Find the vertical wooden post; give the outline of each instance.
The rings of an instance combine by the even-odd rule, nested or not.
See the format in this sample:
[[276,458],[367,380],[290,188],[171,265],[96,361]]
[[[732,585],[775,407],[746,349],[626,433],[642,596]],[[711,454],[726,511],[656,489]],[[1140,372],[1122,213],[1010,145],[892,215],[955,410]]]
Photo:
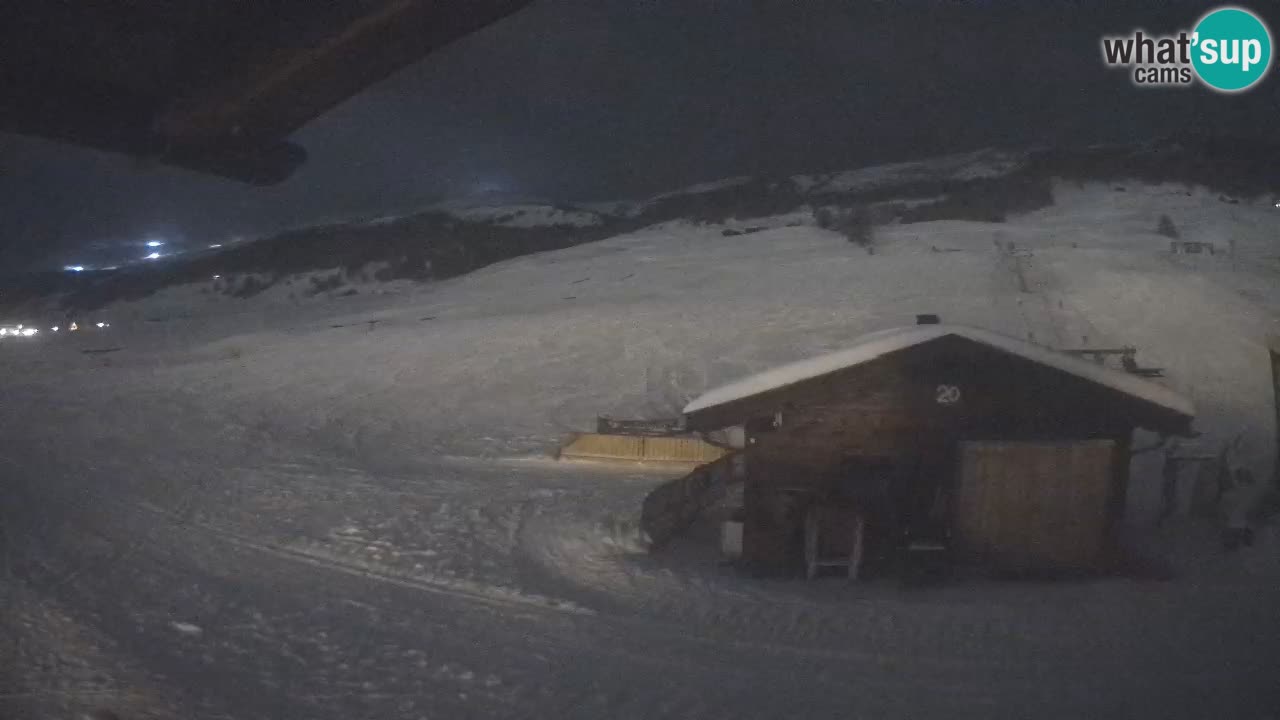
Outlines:
[[816,577],[820,559],[820,522],[818,506],[814,505],[809,507],[805,514],[804,521],[804,545],[806,568],[806,578],[813,581]]
[[862,513],[858,512],[855,519],[853,540],[848,573],[849,580],[854,581],[858,579],[864,552],[865,521]]
[[1280,335],[1277,336],[1271,336],[1268,340],[1270,355],[1273,386],[1273,401],[1275,408],[1275,426],[1276,440],[1275,457],[1273,461],[1273,485],[1280,490]]
[[1117,561],[1126,513],[1132,458],[1132,439],[1133,431],[1130,427],[1127,432],[1117,434],[1113,439],[1115,443],[1112,465],[1112,472],[1107,511],[1107,524],[1103,547],[1104,561]]

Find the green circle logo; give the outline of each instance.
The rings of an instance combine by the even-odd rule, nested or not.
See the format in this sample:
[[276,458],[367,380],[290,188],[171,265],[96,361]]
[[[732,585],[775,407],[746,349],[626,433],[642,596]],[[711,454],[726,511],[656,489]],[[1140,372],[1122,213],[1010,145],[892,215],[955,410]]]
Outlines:
[[1214,10],[1203,17],[1195,28],[1193,38],[1192,64],[1201,80],[1212,88],[1225,92],[1238,92],[1253,86],[1265,76],[1271,63],[1272,47],[1270,32],[1264,22],[1251,12],[1238,8],[1228,7]]

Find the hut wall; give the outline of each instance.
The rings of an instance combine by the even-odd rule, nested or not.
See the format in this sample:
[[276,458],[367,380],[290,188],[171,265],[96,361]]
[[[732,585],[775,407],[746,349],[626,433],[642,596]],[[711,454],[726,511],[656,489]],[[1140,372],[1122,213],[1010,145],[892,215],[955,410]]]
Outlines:
[[955,539],[960,548],[974,555],[989,557],[1006,569],[1026,570],[1088,568],[1100,563],[1107,551],[1117,444],[1107,440],[1055,442],[975,442],[962,444],[960,476],[954,510]]
[[915,521],[955,496],[962,441],[1055,441],[1110,440],[1105,463],[1081,466],[1075,480],[1106,491],[1102,507],[1089,506],[1091,529],[1103,543],[1122,512],[1134,409],[1090,383],[1025,360],[960,344],[938,343],[915,352],[901,353],[769,395],[746,420],[748,468],[743,556],[762,570],[789,571],[797,560],[804,500],[822,494],[847,476],[850,457],[889,464],[898,520]]

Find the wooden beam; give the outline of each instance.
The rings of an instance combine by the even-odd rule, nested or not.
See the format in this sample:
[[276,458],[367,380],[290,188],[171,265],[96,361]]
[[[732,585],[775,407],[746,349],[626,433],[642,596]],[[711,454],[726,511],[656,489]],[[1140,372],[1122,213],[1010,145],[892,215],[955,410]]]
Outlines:
[[230,142],[225,139],[204,145],[174,144],[150,131],[152,99],[120,87],[100,85],[50,74],[24,79],[12,72],[0,72],[0,81],[12,102],[0,104],[0,130],[113,152],[206,174],[216,175],[255,185],[271,185],[287,179],[307,158],[304,148],[280,139],[251,144]]
[[287,138],[305,123],[408,64],[527,5],[532,0],[363,0],[359,3],[255,3],[250,0],[218,2],[126,3],[130,7],[106,10],[91,3],[33,2],[11,23],[0,23],[0,87],[4,87],[4,102],[0,102],[0,130],[71,143],[259,184],[278,182],[288,176],[307,156]]
[[200,143],[219,138],[282,138],[295,131],[305,123],[372,84],[458,38],[471,33],[523,7],[532,0],[390,0],[313,46],[279,50],[253,64],[249,69],[210,88],[202,88],[187,96],[176,98],[156,120],[157,132],[179,143]]

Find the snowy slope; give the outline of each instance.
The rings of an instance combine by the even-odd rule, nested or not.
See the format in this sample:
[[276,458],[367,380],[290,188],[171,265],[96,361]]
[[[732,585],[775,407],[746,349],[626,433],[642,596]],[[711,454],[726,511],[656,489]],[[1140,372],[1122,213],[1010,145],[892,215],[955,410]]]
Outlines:
[[[198,285],[111,306],[110,354],[82,352],[102,348],[106,335],[42,338],[41,344],[0,349],[6,379],[0,426],[9,478],[33,468],[26,491],[92,498],[105,487],[126,509],[109,506],[95,530],[114,548],[148,548],[152,530],[130,535],[115,521],[118,513],[174,512],[174,533],[200,530],[299,564],[289,572],[261,572],[305,591],[302,604],[340,584],[314,568],[337,568],[378,588],[351,597],[343,619],[379,634],[378,661],[395,667],[410,651],[445,647],[434,667],[465,667],[469,678],[497,678],[457,689],[461,670],[397,694],[384,687],[396,673],[363,675],[351,651],[301,663],[279,651],[291,646],[266,620],[237,616],[238,600],[209,596],[203,650],[218,668],[260,657],[390,702],[463,693],[478,704],[477,715],[532,717],[780,717],[801,708],[815,716],[982,717],[1012,715],[1203,717],[1218,711],[1245,713],[1249,701],[1274,692],[1278,539],[1264,528],[1259,549],[1226,559],[1215,554],[1212,534],[1191,523],[1152,529],[1159,494],[1158,461],[1136,460],[1127,520],[1174,562],[1178,577],[1167,584],[1120,578],[1061,585],[962,584],[905,597],[890,586],[750,581],[688,546],[668,557],[639,555],[633,513],[647,490],[665,478],[631,469],[568,467],[540,458],[561,436],[592,427],[595,416],[670,416],[711,387],[848,346],[861,335],[909,323],[918,312],[1055,347],[1137,345],[1140,363],[1167,368],[1166,385],[1193,400],[1206,452],[1244,433],[1240,461],[1261,478],[1271,470],[1274,435],[1265,334],[1280,331],[1280,268],[1273,230],[1280,213],[1270,203],[1227,204],[1215,192],[1130,184],[1057,184],[1055,205],[997,224],[945,221],[878,228],[874,255],[812,225],[791,225],[798,217],[763,218],[764,230],[726,237],[736,226],[677,221],[554,252],[518,257],[448,281],[395,286],[396,294],[289,299],[285,286],[246,299],[205,298]],[[75,590],[96,603],[80,610],[84,623],[100,612],[128,618],[127,628],[163,627],[176,657],[199,656],[189,635],[173,632],[175,599],[143,582],[99,587],[108,573],[74,574]],[[220,551],[163,534],[165,568],[190,560],[219,580],[172,583],[184,593],[240,586],[252,571],[244,564],[219,564]],[[418,592],[433,617],[472,619],[464,628],[404,625],[385,638],[393,613],[376,613],[393,583],[397,592]],[[1170,256],[1167,239],[1151,232],[1168,213],[1187,239],[1236,240],[1237,256]],[[980,172],[981,158],[945,161],[944,173]],[[393,705],[366,710],[365,716],[397,716]]]
[[[1059,185],[1057,205],[1004,224],[938,222],[880,228],[877,254],[871,257],[836,234],[808,226],[786,226],[725,238],[720,226],[671,223],[589,245],[507,261],[445,283],[403,287],[391,302],[359,298],[360,314],[327,322],[298,319],[288,302],[217,301],[240,317],[252,317],[253,338],[224,337],[179,354],[207,357],[234,345],[257,358],[250,364],[203,363],[172,368],[176,383],[262,398],[257,381],[282,394],[277,414],[286,426],[314,424],[316,411],[357,419],[364,441],[391,443],[385,449],[432,446],[448,452],[506,453],[544,449],[561,433],[591,427],[595,414],[671,414],[704,390],[755,371],[837,349],[866,332],[907,324],[917,312],[939,312],[944,319],[1057,346],[1135,344],[1142,363],[1168,367],[1169,385],[1194,399],[1210,438],[1246,427],[1259,476],[1268,469],[1270,426],[1262,337],[1276,330],[1276,284],[1269,281],[1273,206],[1222,205],[1213,194],[1158,186],[1117,192],[1108,186]],[[1242,266],[1233,272],[1226,257],[1169,257],[1167,241],[1150,231],[1165,210],[1193,237],[1236,237]],[[376,331],[349,345],[339,324],[376,319]],[[121,304],[114,318],[146,317],[151,301]],[[1183,331],[1197,327],[1199,342],[1187,344]],[[995,250],[996,243],[1018,247],[1014,255]],[[280,385],[273,379],[283,372],[291,378]]]
[[[1276,330],[1274,310],[1280,300],[1259,276],[1269,272],[1271,206],[1221,205],[1212,194],[1155,187],[1116,192],[1107,187],[1060,185],[1056,206],[1004,224],[943,222],[881,228],[878,253],[870,257],[832,232],[763,219],[764,231],[724,238],[720,226],[672,223],[580,247],[507,261],[455,280],[424,286],[403,285],[394,300],[379,310],[379,341],[315,355],[312,387],[323,389],[335,377],[364,378],[376,388],[387,382],[375,369],[407,358],[430,374],[400,376],[473,424],[492,424],[483,435],[519,427],[549,441],[558,432],[588,427],[594,414],[674,410],[700,391],[745,373],[839,347],[866,332],[902,325],[917,312],[940,312],[944,319],[1067,348],[1088,334],[1092,344],[1133,343],[1142,362],[1170,366],[1170,383],[1200,396],[1202,386],[1239,385],[1260,396],[1262,356],[1224,367],[1224,358],[1204,345],[1187,346],[1178,330],[1202,319],[1227,347],[1256,348],[1267,330]],[[258,298],[210,300],[237,316],[260,314],[253,326],[269,334],[255,340],[265,356],[287,358],[299,347],[334,343],[329,332],[298,332],[288,294],[300,295],[308,280],[278,284]],[[1161,211],[1170,214],[1188,237],[1236,237],[1244,267],[1232,273],[1226,257],[1169,257],[1167,241],[1150,231]],[[488,393],[472,395],[493,382],[520,388],[522,412],[487,418]],[[174,296],[121,304],[109,313],[120,320],[145,316],[153,309],[181,306],[202,294],[196,288]],[[433,420],[418,408],[395,416],[429,430]],[[1259,416],[1252,421],[1261,445],[1270,425]],[[1019,247],[1018,258],[996,251],[994,242]],[[218,365],[173,371],[219,374]],[[1033,292],[1021,292],[1019,282],[1034,284]],[[339,314],[350,297],[330,306]],[[1215,413],[1212,396],[1203,412]],[[223,337],[210,345],[236,343]]]

